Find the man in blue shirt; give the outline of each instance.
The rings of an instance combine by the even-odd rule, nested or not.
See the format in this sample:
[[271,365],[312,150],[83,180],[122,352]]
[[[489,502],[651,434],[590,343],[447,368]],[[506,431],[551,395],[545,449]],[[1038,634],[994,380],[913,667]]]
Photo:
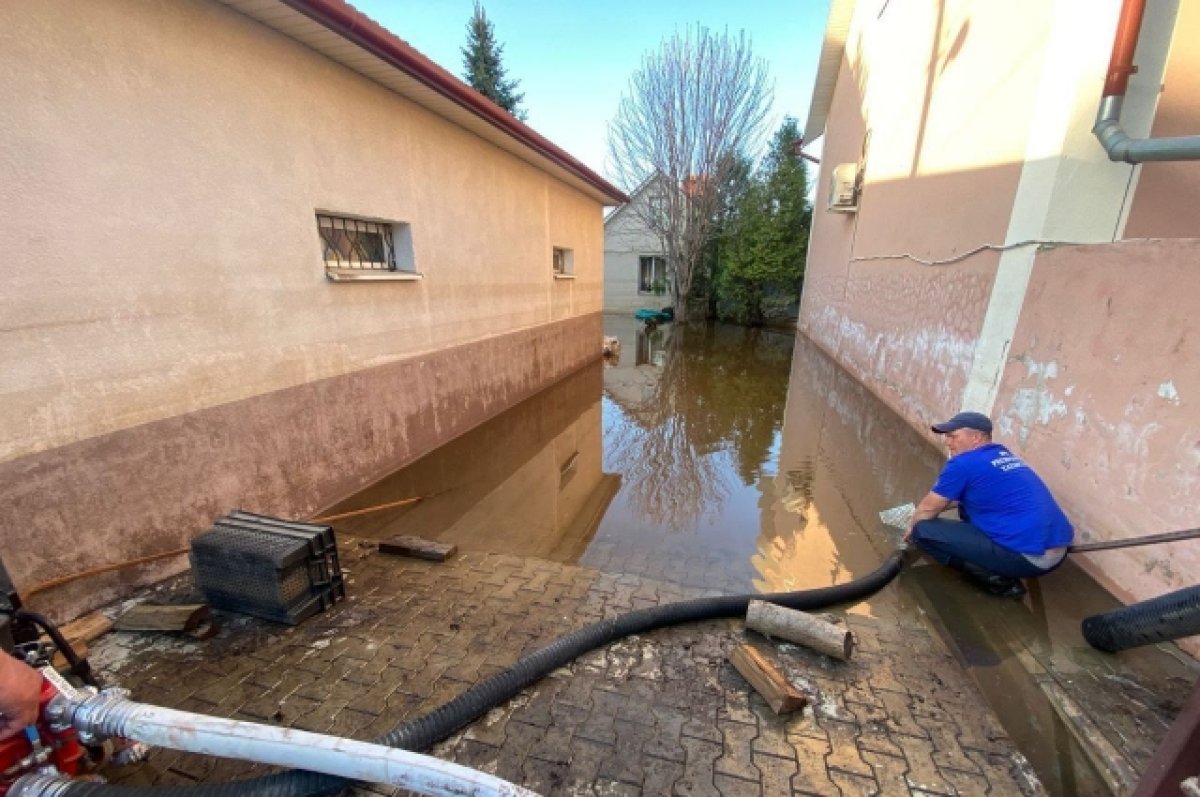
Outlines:
[[[992,421],[982,413],[964,412],[930,428],[944,437],[951,456],[932,489],[918,505],[905,539],[941,563],[961,570],[994,595],[1019,598],[1026,590],[1019,579],[1044,575],[1062,564],[1073,537],[1073,528],[1041,479],[1028,465],[1002,445],[992,442]],[[956,502],[961,520],[942,519],[937,516]]]

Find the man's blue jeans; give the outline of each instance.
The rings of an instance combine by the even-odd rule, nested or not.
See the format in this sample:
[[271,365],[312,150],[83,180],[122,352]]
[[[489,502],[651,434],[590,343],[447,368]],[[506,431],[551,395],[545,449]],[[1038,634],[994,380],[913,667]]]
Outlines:
[[1036,566],[1019,553],[1005,548],[992,541],[988,536],[968,522],[935,518],[918,522],[914,528],[911,540],[916,546],[940,563],[961,570],[966,562],[993,573],[1014,578],[1028,578],[1040,576],[1055,569],[1058,565],[1044,570]]

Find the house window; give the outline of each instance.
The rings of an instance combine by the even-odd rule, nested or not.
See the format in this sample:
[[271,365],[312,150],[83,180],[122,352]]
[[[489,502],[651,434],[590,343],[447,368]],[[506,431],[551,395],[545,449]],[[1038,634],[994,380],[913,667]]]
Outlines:
[[340,275],[375,272],[399,272],[415,274],[410,226],[405,223],[371,220],[317,213],[317,221],[327,275],[335,279]]
[[554,247],[552,257],[553,273],[557,276],[572,276],[574,273],[573,250],[565,248]]
[[652,293],[661,294],[665,292],[666,286],[666,261],[664,257],[658,256],[640,256],[639,261],[639,293],[647,294]]

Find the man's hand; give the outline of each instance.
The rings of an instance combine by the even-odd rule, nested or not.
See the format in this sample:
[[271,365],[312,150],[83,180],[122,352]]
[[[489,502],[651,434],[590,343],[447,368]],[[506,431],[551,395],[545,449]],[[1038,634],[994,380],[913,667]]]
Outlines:
[[936,493],[931,491],[920,501],[915,510],[909,528],[903,538],[904,542],[909,542],[917,524],[924,520],[934,518],[950,506],[952,502]]
[[26,727],[36,722],[43,679],[40,673],[5,652],[0,652],[0,741],[7,739],[19,733]]

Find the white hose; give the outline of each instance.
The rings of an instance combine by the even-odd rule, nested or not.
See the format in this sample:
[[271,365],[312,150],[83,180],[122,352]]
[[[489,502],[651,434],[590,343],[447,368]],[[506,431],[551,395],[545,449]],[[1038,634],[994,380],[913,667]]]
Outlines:
[[115,690],[87,698],[67,709],[71,724],[84,736],[119,737],[182,751],[250,761],[329,774],[353,780],[398,786],[420,794],[451,797],[538,797],[533,792],[486,773],[424,755],[387,746],[275,726],[232,720],[137,703]]

